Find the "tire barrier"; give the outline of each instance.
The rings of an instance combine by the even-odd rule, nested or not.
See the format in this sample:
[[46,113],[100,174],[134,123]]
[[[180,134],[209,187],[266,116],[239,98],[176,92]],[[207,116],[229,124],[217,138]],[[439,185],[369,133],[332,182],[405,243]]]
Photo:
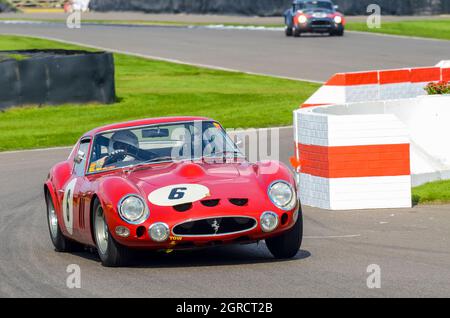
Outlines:
[[115,102],[114,62],[112,53],[59,50],[28,50],[26,51],[0,51],[0,109],[23,105],[42,105],[47,104],[52,105],[70,103],[84,103],[97,102],[106,104]]
[[[439,66],[448,66],[447,62],[441,62],[438,67],[339,74],[332,77],[323,88],[313,95],[306,106],[294,112],[294,119],[296,158],[291,159],[298,173],[299,193],[302,202],[307,205],[333,210],[411,207],[411,187],[435,180],[450,179],[450,147],[444,147],[450,134],[450,95],[425,96],[424,88],[429,81],[450,81],[450,68]],[[326,105],[311,105],[311,100]]]

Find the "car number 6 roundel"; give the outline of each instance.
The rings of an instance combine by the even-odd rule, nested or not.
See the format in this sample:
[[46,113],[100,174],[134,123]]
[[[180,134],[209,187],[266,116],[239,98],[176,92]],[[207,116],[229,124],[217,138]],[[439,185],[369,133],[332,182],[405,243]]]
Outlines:
[[72,235],[73,233],[73,210],[74,192],[77,181],[77,179],[73,179],[66,187],[64,192],[63,205],[62,203],[63,211],[63,216],[64,224],[69,234]]
[[150,193],[148,197],[149,200],[152,204],[160,206],[173,206],[198,201],[210,195],[210,191],[206,186],[195,184],[179,184],[175,185],[172,185],[160,188]]

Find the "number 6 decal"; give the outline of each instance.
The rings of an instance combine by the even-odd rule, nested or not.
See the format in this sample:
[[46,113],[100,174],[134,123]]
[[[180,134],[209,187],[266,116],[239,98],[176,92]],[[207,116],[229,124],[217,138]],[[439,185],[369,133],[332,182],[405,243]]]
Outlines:
[[178,188],[173,188],[169,195],[168,199],[171,200],[175,200],[182,199],[184,196],[187,189],[186,187],[182,187]]
[[72,235],[73,233],[73,212],[74,190],[78,179],[74,179],[66,186],[64,195],[62,207],[63,207],[63,216],[64,224],[69,234]]
[[148,197],[149,200],[152,204],[160,206],[173,206],[198,201],[206,197],[210,196],[210,191],[206,186],[195,184],[177,184],[160,188],[150,193]]

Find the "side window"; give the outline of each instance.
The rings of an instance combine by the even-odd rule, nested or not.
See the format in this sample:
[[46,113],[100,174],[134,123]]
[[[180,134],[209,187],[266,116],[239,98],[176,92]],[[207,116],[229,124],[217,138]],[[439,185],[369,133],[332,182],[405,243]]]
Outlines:
[[83,176],[85,171],[87,157],[88,155],[90,140],[85,140],[87,141],[82,141],[78,150],[77,154],[75,155],[75,159],[74,172],[76,176]]

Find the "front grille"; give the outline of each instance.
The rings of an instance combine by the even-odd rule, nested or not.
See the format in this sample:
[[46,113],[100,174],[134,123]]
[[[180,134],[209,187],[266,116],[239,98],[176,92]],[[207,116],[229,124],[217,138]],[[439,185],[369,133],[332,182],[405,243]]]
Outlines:
[[330,21],[324,20],[314,20],[316,21],[312,21],[311,24],[313,26],[329,26],[331,25]]
[[248,217],[238,217],[220,217],[195,220],[176,225],[173,229],[173,234],[179,236],[211,236],[238,233],[251,230],[256,227],[257,223],[255,219]]

